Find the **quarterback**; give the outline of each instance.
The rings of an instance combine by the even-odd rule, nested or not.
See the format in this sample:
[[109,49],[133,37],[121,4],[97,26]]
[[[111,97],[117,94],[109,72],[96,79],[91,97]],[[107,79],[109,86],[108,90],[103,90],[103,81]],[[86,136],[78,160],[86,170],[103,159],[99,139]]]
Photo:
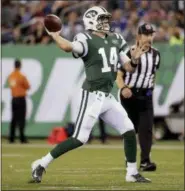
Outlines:
[[112,31],[110,25],[111,14],[103,7],[96,6],[87,10],[83,16],[83,20],[86,31],[84,33],[80,33],[76,35],[73,42],[67,40],[60,36],[61,31],[57,32],[48,32],[62,50],[66,52],[71,52],[75,58],[81,58],[83,61],[85,69],[86,77],[81,90],[81,101],[78,115],[76,121],[74,134],[65,141],[60,143],[47,154],[41,158],[33,162],[31,166],[32,168],[32,177],[35,182],[39,183],[42,179],[43,173],[50,163],[60,156],[69,151],[81,146],[87,142],[91,131],[94,125],[99,117],[108,124],[117,130],[120,135],[123,138],[125,155],[127,163],[127,169],[125,180],[128,182],[152,182],[148,179],[143,177],[137,170],[136,157],[137,146],[136,143],[136,137],[133,125],[125,110],[121,105],[114,97],[111,93],[112,88],[117,76],[117,65],[122,64],[126,71],[133,72],[137,66],[138,59],[147,49],[148,43],[140,42],[138,38],[136,45],[133,46],[131,53],[131,59],[127,58],[126,51],[128,49],[127,44],[122,36]]

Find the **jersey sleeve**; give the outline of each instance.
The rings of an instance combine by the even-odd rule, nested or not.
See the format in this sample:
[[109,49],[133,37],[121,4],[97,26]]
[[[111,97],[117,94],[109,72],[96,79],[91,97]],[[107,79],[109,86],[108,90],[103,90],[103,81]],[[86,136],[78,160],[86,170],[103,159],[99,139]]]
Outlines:
[[120,70],[124,70],[123,67],[124,64],[130,61],[130,58],[127,54],[127,53],[129,50],[129,45],[128,47],[127,43],[121,34],[115,33],[114,32],[116,40],[118,40],[119,44],[119,53],[120,63],[117,65],[117,69]]
[[121,52],[126,53],[129,49],[129,47],[123,36],[121,34],[115,33],[116,37],[119,41],[119,52]]
[[85,57],[87,55],[88,51],[88,47],[87,38],[85,34],[81,33],[78,34],[74,37],[73,42],[78,42],[82,45],[83,49],[82,53],[80,54],[74,51],[72,53],[74,57],[74,58]]

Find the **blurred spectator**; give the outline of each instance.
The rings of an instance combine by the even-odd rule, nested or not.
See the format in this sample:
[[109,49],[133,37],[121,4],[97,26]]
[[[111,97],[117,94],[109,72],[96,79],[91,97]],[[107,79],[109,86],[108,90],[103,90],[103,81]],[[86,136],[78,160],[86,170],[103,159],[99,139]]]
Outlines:
[[18,44],[23,42],[22,35],[21,37],[21,32],[19,27],[17,27],[15,28],[13,30],[5,32],[7,33],[2,34],[2,44],[9,43]]
[[83,24],[78,21],[78,16],[77,12],[73,11],[69,13],[68,14],[67,21],[63,26],[63,30],[62,30],[63,32],[62,33],[64,37],[70,40],[73,40],[74,36],[78,33],[83,31],[84,29],[82,25]]
[[21,5],[19,9],[19,15],[16,16],[20,19],[20,23],[16,23],[19,24],[20,24],[23,23],[21,24],[29,22],[31,18],[31,14],[29,9],[30,8],[24,5]]
[[131,0],[125,0],[125,8],[127,11],[127,12],[135,10],[135,12],[138,4],[137,1]]
[[38,22],[38,23],[35,30],[34,30],[33,34],[35,38],[35,43],[38,44],[36,43],[41,43],[45,44],[49,43],[50,39],[50,38],[47,34],[42,23],[40,22]]
[[180,34],[180,29],[177,27],[176,26],[173,30],[172,34],[170,38],[169,42],[171,46],[176,45],[183,45],[184,41],[184,39]]
[[183,29],[184,29],[184,15],[182,10],[180,10],[176,12],[175,17],[177,22],[177,26]]
[[138,9],[138,16],[140,17],[144,16],[149,9],[150,4],[149,1],[145,0],[141,1],[140,0],[140,5]]
[[138,21],[139,21],[137,16],[137,12],[133,11],[130,13],[130,14],[127,25],[126,29],[124,31],[124,36],[127,42],[132,44],[134,39],[135,39],[135,35],[137,32],[137,28],[134,26],[138,26]]
[[156,32],[155,39],[156,42],[167,42],[169,38],[169,30],[170,32],[169,26],[167,22],[168,21],[163,21],[162,20],[161,25]]
[[125,7],[124,6],[124,1],[120,1],[120,0],[117,1],[113,0],[109,0],[108,3],[107,7],[110,12],[111,10],[111,12],[117,9]]
[[36,23],[35,24],[31,29],[31,31],[29,31],[30,35],[28,35],[25,39],[25,43],[30,44],[39,44],[37,43],[47,44],[51,42],[52,41],[50,36],[48,35],[47,34],[42,23],[42,20],[40,20]]
[[113,20],[112,26],[115,30],[115,32],[122,33],[125,29],[127,24],[127,20],[124,16],[123,18],[123,11],[120,9],[115,9],[112,13],[112,22]]
[[6,26],[8,28],[12,28],[14,26],[14,22],[16,17],[16,15],[18,11],[17,7],[14,6],[10,0],[3,0],[2,3],[2,13],[1,17],[2,15],[1,19],[2,17],[1,25]]
[[159,1],[155,0],[152,1],[148,0],[103,0],[85,1],[81,0],[67,1],[63,0],[59,1],[30,1],[26,0],[22,1],[18,1],[2,0],[2,21],[1,25],[2,29],[2,43],[27,43],[31,44],[38,43],[42,43],[46,44],[51,42],[51,39],[47,37],[43,31],[43,28],[36,22],[50,13],[58,15],[62,20],[63,24],[63,28],[62,28],[64,36],[70,40],[72,40],[75,34],[84,30],[82,22],[82,13],[91,6],[103,6],[109,10],[112,14],[112,27],[114,27],[116,32],[122,33],[126,40],[131,44],[134,36],[135,36],[138,25],[142,25],[144,23],[151,23],[156,29],[156,41],[163,42],[171,40],[173,44],[178,38],[177,32],[174,34],[173,28],[179,27],[180,38],[184,38],[184,1],[179,1],[171,0],[167,1],[163,0]]
[[64,0],[60,1],[55,1],[53,4],[52,9],[52,13],[57,15],[61,15],[60,14],[65,7],[70,6],[68,5],[72,2],[66,1],[62,1]]
[[22,42],[21,32],[19,27],[17,27],[13,29],[13,37],[12,41],[14,44],[18,44]]

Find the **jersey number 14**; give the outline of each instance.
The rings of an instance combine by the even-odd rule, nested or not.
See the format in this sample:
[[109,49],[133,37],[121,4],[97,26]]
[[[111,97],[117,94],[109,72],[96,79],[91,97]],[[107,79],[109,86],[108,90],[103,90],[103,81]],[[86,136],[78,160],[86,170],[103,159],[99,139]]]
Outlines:
[[114,67],[114,71],[118,70],[117,69],[118,57],[116,49],[116,47],[111,47],[110,52],[110,57],[108,61],[108,59],[104,48],[99,48],[98,53],[102,56],[103,64],[102,73],[109,72],[111,71],[111,69],[110,65],[113,65]]

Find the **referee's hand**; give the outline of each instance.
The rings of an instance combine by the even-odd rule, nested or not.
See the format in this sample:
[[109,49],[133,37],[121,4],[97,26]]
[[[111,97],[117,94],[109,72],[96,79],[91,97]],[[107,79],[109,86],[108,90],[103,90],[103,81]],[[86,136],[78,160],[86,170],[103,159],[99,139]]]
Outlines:
[[124,98],[130,98],[132,96],[132,92],[130,88],[124,88],[121,93]]
[[136,59],[140,58],[142,54],[143,54],[149,50],[150,44],[148,41],[144,41],[138,40],[136,41],[136,45],[132,46],[131,49],[131,56],[135,59]]

